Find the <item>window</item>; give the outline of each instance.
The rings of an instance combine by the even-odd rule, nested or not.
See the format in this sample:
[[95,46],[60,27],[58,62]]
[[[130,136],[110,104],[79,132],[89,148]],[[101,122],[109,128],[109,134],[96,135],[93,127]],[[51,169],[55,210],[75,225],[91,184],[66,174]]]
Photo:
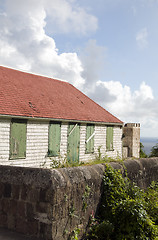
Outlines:
[[12,119],[11,123],[10,132],[10,159],[16,159],[25,158],[26,156],[26,141],[27,121],[25,120],[16,119]]
[[106,133],[106,150],[109,151],[113,150],[113,127],[109,126],[107,126]]
[[86,153],[93,153],[94,151],[94,136],[95,134],[94,129],[94,125],[92,124],[87,124],[86,131]]
[[61,131],[61,123],[59,122],[50,122],[49,129],[48,151],[48,156],[58,156],[60,152],[60,147]]

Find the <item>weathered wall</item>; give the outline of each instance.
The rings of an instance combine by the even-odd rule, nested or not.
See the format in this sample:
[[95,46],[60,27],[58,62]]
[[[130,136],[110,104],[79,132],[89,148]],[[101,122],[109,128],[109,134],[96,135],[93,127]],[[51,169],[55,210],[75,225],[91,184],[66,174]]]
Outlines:
[[[93,211],[95,214],[100,200],[102,177],[106,167],[102,164],[92,166],[72,168],[54,169],[45,169],[29,168],[5,166],[0,166],[0,227],[4,227],[19,232],[48,240],[59,240],[66,239],[70,232],[74,230],[77,226],[85,231],[90,216]],[[158,181],[158,158],[151,158],[153,159],[129,160],[124,162],[129,176],[131,180],[136,182],[139,187],[146,188],[153,180]],[[115,162],[110,164],[115,168],[124,168],[120,164]]]
[[123,142],[124,152],[123,156],[124,158],[131,157],[139,158],[140,156],[140,124],[138,123],[128,123],[124,125],[123,130]]
[[80,138],[80,161],[86,161],[90,160],[95,159],[98,154],[98,149],[99,147],[102,155],[103,156],[108,155],[106,156],[115,158],[117,157],[122,158],[122,128],[119,126],[114,126],[113,137],[113,146],[114,150],[112,151],[107,151],[106,148],[106,125],[95,125],[94,147],[94,153],[88,154],[84,152],[86,152],[85,148],[86,130],[86,124],[82,124],[80,128],[81,137]]
[[9,158],[9,146],[10,130],[10,120],[0,120],[0,137],[1,135],[0,140],[0,162],[3,162]]
[[[11,160],[9,159],[10,143],[10,125],[11,119],[5,120],[0,119],[0,164],[5,165],[19,166],[32,167],[39,167],[44,164],[49,168],[51,160],[47,157],[48,151],[48,135],[49,121],[45,121],[27,120],[27,130],[26,153],[26,159],[19,159]],[[85,154],[86,128],[86,124],[80,124],[80,161],[86,161],[94,159],[98,153],[98,147],[101,146],[101,150],[102,154],[106,154],[111,157],[118,157],[116,156],[122,157],[122,139],[121,141],[122,133],[122,129],[119,125],[114,127],[114,135],[113,140],[114,150],[106,152],[106,125],[95,125],[94,148],[94,154]],[[68,123],[62,122],[61,127],[61,131],[60,154],[60,160],[65,158],[67,151],[67,133]]]

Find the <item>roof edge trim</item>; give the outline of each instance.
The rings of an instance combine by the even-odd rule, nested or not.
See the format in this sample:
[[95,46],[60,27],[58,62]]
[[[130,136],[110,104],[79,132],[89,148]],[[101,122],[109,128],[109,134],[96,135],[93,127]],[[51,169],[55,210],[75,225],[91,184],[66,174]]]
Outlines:
[[125,124],[122,122],[118,123],[114,122],[107,122],[91,121],[78,120],[72,119],[64,119],[52,118],[48,118],[34,117],[13,115],[8,115],[0,114],[0,118],[4,118],[8,119],[13,118],[25,119],[45,121],[55,121],[70,122],[85,123],[89,123],[101,125],[113,125],[122,126]]

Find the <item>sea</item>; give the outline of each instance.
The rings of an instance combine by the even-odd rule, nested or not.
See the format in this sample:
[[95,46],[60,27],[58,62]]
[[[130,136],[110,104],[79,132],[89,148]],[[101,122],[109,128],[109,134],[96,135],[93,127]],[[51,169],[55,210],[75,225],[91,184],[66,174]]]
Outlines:
[[158,136],[157,138],[153,137],[155,138],[147,137],[141,137],[140,142],[143,144],[144,148],[143,149],[146,154],[149,155],[151,151],[151,148],[157,144],[158,142]]

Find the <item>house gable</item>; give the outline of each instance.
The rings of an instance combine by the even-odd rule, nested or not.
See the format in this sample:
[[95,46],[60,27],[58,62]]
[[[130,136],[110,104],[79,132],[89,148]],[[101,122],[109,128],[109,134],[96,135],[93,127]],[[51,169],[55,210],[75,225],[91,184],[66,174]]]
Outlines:
[[57,80],[49,78],[23,72],[15,70],[0,66],[0,115],[7,115],[27,117],[40,118],[49,118],[53,119],[81,121],[94,122],[98,122],[122,124],[120,120],[111,114],[88,97],[72,85],[67,82]]

